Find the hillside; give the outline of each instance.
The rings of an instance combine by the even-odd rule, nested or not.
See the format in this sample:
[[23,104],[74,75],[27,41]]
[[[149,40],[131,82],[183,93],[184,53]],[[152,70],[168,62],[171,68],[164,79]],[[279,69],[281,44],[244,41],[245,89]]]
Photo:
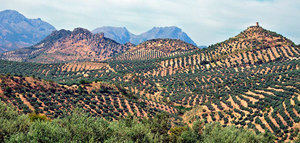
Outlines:
[[134,95],[118,86],[108,84],[99,82],[87,83],[83,81],[78,85],[66,86],[68,85],[63,85],[30,77],[8,76],[0,75],[0,98],[2,102],[9,103],[15,106],[20,111],[27,113],[35,112],[47,115],[49,117],[53,118],[61,116],[65,111],[70,113],[74,108],[79,107],[83,109],[87,113],[102,117],[110,120],[124,117],[130,114],[140,117],[151,117],[160,111],[164,111],[172,113],[176,113],[176,109],[157,103],[150,102],[146,100],[138,100]]
[[121,53],[125,51],[129,48],[128,46],[119,44],[112,40],[104,37],[104,34],[93,34],[89,31],[85,29],[81,28],[77,28],[72,31],[65,30],[55,31],[43,40],[37,44],[33,46],[1,54],[2,59],[10,60],[15,61],[36,62],[41,63],[54,63],[76,61],[101,61],[109,58],[116,54]]
[[174,26],[166,27],[154,27],[148,31],[137,35],[130,32],[124,27],[119,27],[103,26],[105,27],[100,27],[93,30],[93,33],[99,33],[103,32],[107,37],[116,41],[120,43],[124,44],[129,42],[134,44],[137,45],[149,40],[156,39],[177,39],[191,44],[195,46],[197,45],[188,35],[179,28]]
[[115,59],[120,60],[145,60],[149,59],[167,57],[177,55],[179,55],[197,50],[198,49],[197,47],[193,45],[177,39],[152,39],[154,40],[149,40],[138,45],[132,48],[126,52],[116,57]]
[[[113,90],[125,91],[132,94],[137,99],[132,99],[139,111],[144,110],[144,102],[156,112],[168,111],[174,122],[191,125],[194,121],[202,120],[206,123],[219,122],[224,126],[233,126],[247,128],[258,134],[263,133],[270,133],[274,135],[277,141],[289,141],[296,140],[299,133],[300,93],[299,55],[300,49],[294,43],[283,36],[256,26],[251,26],[238,35],[225,41],[203,49],[198,48],[179,40],[165,39],[150,40],[130,49],[126,52],[108,60],[100,62],[82,62],[47,64],[17,62],[0,60],[0,73],[18,76],[33,76],[58,83],[74,89],[73,85],[83,82],[82,89],[88,92],[90,87],[101,90],[101,87],[93,86],[94,83],[108,83],[118,88]],[[20,93],[18,89],[10,84],[3,84],[1,89],[6,91],[7,86],[14,89],[15,93]],[[82,105],[86,105],[85,110],[90,104],[88,98],[79,97],[79,101],[83,100]],[[11,83],[13,79],[4,76],[5,83]],[[29,87],[27,81],[23,80],[27,88],[36,91],[33,87]],[[61,99],[60,95],[52,95],[56,98]],[[27,89],[29,96],[34,93]],[[123,97],[121,92],[116,98]],[[89,94],[94,101],[93,93]],[[158,53],[166,53],[166,57]],[[61,89],[57,85],[55,88]]]
[[[235,55],[241,53],[256,53],[260,54],[259,51],[263,52],[261,54],[264,55],[265,55],[264,52],[268,53],[272,52],[276,58],[278,56],[277,52],[274,50],[279,50],[283,51],[287,50],[291,50],[297,46],[293,43],[293,42],[279,34],[276,33],[265,29],[258,25],[256,26],[251,26],[247,28],[247,29],[236,36],[225,41],[214,45],[209,47],[208,49],[211,50],[215,51],[215,56],[219,56],[220,58]],[[284,55],[288,57],[294,56],[292,55]],[[298,48],[296,48],[296,53],[298,54],[297,52]]]
[[0,53],[8,51],[16,50],[17,49],[30,46],[36,44],[47,36],[53,31],[56,29],[53,26],[48,23],[41,20],[40,18],[36,19],[29,19],[27,18],[23,15],[16,11],[12,10],[3,10],[5,11],[0,11]]

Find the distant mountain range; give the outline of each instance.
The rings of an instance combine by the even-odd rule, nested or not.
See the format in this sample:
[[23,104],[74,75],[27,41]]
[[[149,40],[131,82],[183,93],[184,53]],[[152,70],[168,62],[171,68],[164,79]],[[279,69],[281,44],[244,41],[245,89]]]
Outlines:
[[10,51],[24,47],[27,47],[37,43],[43,39],[47,36],[53,31],[56,29],[53,26],[48,23],[41,20],[40,18],[36,19],[29,19],[25,17],[25,16],[14,10],[3,10],[5,11],[0,11],[0,53],[3,52]]
[[0,58],[15,61],[37,62],[42,63],[54,63],[76,61],[100,61],[109,58],[114,55],[129,50],[127,49],[133,45],[127,44],[120,44],[108,38],[104,37],[104,33],[98,34],[92,34],[89,30],[81,28],[75,28],[73,31],[65,30],[54,31],[48,36],[36,45],[29,47],[19,49],[1,54],[0,53]]
[[[42,21],[40,18],[36,19],[29,19],[25,17],[25,16],[14,10],[5,10],[0,12],[0,53],[16,50],[20,48],[29,47],[38,43],[54,31],[55,27],[46,22]],[[116,41],[121,44],[130,43],[137,45],[148,40],[164,38],[171,39],[178,39],[196,46],[196,43],[184,32],[179,28],[174,26],[166,27],[155,27],[150,30],[139,35],[136,35],[130,32],[124,27],[117,27],[105,26],[96,29],[91,32],[95,34],[98,33],[104,33],[106,37]]]
[[106,37],[104,33],[100,33],[92,34],[89,30],[81,28],[75,28],[73,31],[65,30],[64,29],[57,31],[52,32],[52,33],[40,42],[32,46],[18,49],[0,54],[0,58],[3,59],[13,61],[38,62],[39,63],[59,63],[63,62],[86,61],[102,61],[116,56],[128,51],[131,54],[144,53],[134,57],[128,56],[128,52],[125,56],[118,56],[118,59],[126,59],[131,60],[136,58],[141,59],[145,59],[163,57],[179,54],[185,53],[194,50],[199,49],[195,46],[178,39],[170,39],[166,38],[162,39],[155,39],[146,41],[136,46],[132,43],[120,44],[111,39]]
[[128,43],[129,42],[134,44],[137,45],[148,40],[155,39],[163,38],[174,39],[179,39],[188,43],[192,44],[196,46],[197,44],[184,32],[179,28],[174,26],[168,27],[155,27],[148,31],[139,35],[136,35],[130,32],[124,27],[115,27],[106,26],[98,28],[97,28],[91,32],[95,33],[99,33],[103,32],[104,33],[106,37],[110,38],[122,44]]

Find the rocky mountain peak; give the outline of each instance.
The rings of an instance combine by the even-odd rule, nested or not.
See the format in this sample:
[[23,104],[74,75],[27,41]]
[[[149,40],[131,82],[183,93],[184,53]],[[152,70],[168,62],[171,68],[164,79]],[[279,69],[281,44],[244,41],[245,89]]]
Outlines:
[[82,28],[78,27],[80,28],[76,28],[72,31],[72,35],[83,34],[87,35],[91,35],[92,34],[89,30]]
[[16,22],[17,22],[25,20],[26,18],[25,16],[14,10],[3,10],[5,11],[1,11],[0,14],[0,21],[13,22],[11,21]]

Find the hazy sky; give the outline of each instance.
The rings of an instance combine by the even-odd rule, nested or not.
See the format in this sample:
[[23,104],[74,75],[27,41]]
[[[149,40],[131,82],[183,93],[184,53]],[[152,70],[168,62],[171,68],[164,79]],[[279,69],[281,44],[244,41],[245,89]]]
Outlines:
[[250,25],[254,25],[258,20],[264,28],[274,31],[283,35],[294,41],[296,44],[300,44],[300,0],[0,0],[0,10],[13,9],[18,11],[29,18],[39,18],[50,23],[58,29],[67,29],[71,30],[77,27],[82,27],[91,30],[103,26],[116,26],[125,27],[134,34],[139,34],[148,30],[155,26],[177,26],[184,30],[198,45],[208,45],[220,42],[236,35]]

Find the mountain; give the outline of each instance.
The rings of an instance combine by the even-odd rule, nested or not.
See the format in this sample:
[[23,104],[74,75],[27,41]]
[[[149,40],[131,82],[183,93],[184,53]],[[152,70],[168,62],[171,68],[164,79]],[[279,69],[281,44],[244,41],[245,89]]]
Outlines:
[[56,29],[53,26],[48,23],[41,20],[40,18],[36,19],[29,19],[25,17],[25,16],[14,10],[3,10],[5,11],[0,11],[0,53],[3,52],[10,51],[21,48],[30,46],[37,43],[43,39],[47,36],[53,31]]
[[112,39],[119,43],[124,44],[130,42],[130,38],[134,35],[128,31],[125,27],[117,27],[105,26],[103,27],[97,28],[91,32],[96,33],[104,33],[105,35],[105,37]]
[[175,39],[179,39],[188,43],[192,44],[196,46],[196,42],[195,44],[193,40],[191,40],[191,39],[188,35],[179,28],[174,26],[170,26],[172,27],[155,27],[148,31],[137,36],[132,38],[131,41],[133,43],[140,43],[146,41],[150,39],[164,38]]
[[195,45],[197,44],[184,32],[179,28],[174,26],[168,27],[155,27],[148,31],[139,35],[136,35],[131,33],[124,27],[113,27],[105,26],[96,29],[91,32],[96,33],[98,33],[103,32],[107,37],[112,39],[118,42],[123,44],[129,42],[133,43],[133,44],[137,45],[148,40],[161,38],[164,39],[166,38],[171,39],[179,39],[186,42]]
[[191,44],[185,42],[178,39],[154,39],[146,41],[136,46],[132,43],[120,44],[104,36],[104,33],[97,34],[93,34],[89,31],[85,29],[81,28],[77,28],[72,31],[65,30],[55,31],[43,40],[37,44],[33,46],[20,49],[13,51],[7,52],[0,54],[0,58],[5,60],[30,62],[47,63],[73,62],[76,61],[101,61],[106,60],[112,58],[122,60],[145,60],[151,58],[165,57],[183,54],[189,52],[199,49],[197,47]]
[[1,58],[14,61],[38,62],[41,63],[54,63],[76,61],[99,61],[107,59],[116,54],[122,53],[128,49],[128,45],[122,45],[110,39],[104,37],[104,33],[97,34],[93,34],[89,31],[85,29],[81,28],[76,28],[72,31],[64,30],[55,31],[48,36],[43,40],[37,44],[33,46],[16,50],[15,51],[7,52],[2,54]]

